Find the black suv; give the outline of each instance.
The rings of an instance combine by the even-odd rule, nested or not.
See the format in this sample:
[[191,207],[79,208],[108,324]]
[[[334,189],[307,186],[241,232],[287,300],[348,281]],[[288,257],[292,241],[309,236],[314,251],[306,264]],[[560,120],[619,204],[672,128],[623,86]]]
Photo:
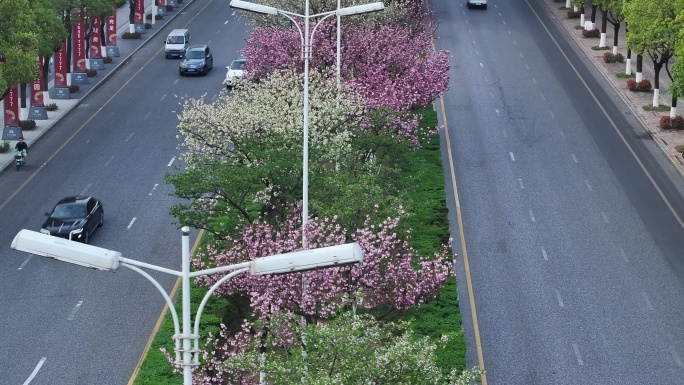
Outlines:
[[208,45],[191,45],[186,50],[180,63],[179,72],[181,76],[188,74],[201,74],[206,75],[208,71],[213,68],[213,57]]

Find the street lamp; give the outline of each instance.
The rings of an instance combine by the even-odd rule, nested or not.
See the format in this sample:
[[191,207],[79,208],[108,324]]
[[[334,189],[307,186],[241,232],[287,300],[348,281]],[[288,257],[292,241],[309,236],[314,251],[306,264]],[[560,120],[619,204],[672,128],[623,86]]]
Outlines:
[[[356,242],[347,244],[263,257],[247,262],[197,271],[190,271],[189,227],[183,227],[181,231],[182,237],[182,270],[178,271],[126,258],[119,252],[52,236],[29,230],[23,229],[14,237],[11,247],[16,250],[96,269],[111,271],[115,271],[121,266],[132,269],[146,278],[157,288],[164,298],[172,315],[175,331],[175,364],[183,368],[184,385],[192,385],[192,367],[199,365],[199,323],[204,307],[212,293],[222,284],[231,278],[246,271],[252,275],[281,274],[305,271],[328,267],[337,267],[357,263],[363,260],[362,250]],[[194,329],[191,334],[190,279],[195,277],[224,272],[230,272],[215,283],[205,295],[199,306],[194,322]],[[170,297],[159,283],[142,268],[170,274],[181,278],[182,286],[182,335],[176,310]],[[178,356],[182,353],[182,359]]]
[[[308,151],[309,123],[309,62],[311,58],[311,46],[316,28],[328,17],[335,15],[338,17],[384,10],[384,3],[378,2],[348,7],[340,8],[338,3],[338,9],[334,11],[329,11],[311,15],[309,11],[309,0],[305,0],[305,14],[303,15],[282,10],[272,7],[240,0],[231,0],[230,7],[262,14],[275,15],[281,15],[289,19],[295,25],[299,32],[302,45],[302,57],[304,61],[303,132],[303,196],[302,219],[302,244],[305,249],[307,244],[305,230],[308,219]],[[340,55],[340,40],[338,36],[337,46],[338,88],[340,83],[339,75]],[[295,21],[295,17],[302,18],[304,22],[304,32]],[[311,31],[310,30],[310,19],[320,18]],[[338,24],[338,35],[339,33],[339,22]]]

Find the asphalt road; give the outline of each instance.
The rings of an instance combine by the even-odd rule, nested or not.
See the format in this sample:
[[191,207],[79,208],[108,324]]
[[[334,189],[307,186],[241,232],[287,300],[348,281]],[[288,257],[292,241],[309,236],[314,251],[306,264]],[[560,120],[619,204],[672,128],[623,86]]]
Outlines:
[[[178,165],[177,117],[184,97],[219,98],[226,66],[235,58],[247,35],[247,27],[234,17],[226,2],[199,0],[188,6],[181,15],[159,33],[157,46],[152,40],[104,85],[84,101],[32,147],[28,165],[22,172],[7,171],[0,175],[0,256],[0,339],[1,353],[0,384],[22,384],[34,375],[30,384],[99,384],[124,384],[129,380],[164,305],[162,297],[147,280],[127,268],[115,273],[102,272],[28,255],[9,249],[12,238],[22,228],[38,230],[47,211],[63,196],[79,194],[94,195],[104,201],[105,225],[90,239],[93,245],[120,251],[126,257],[180,270],[180,233],[167,211],[175,200],[167,195],[172,189],[164,183],[164,175]],[[162,41],[172,28],[190,28],[194,44],[209,44],[214,54],[214,70],[204,77],[178,77],[178,60],[165,60]],[[152,273],[169,293],[175,281],[171,276]]]
[[[460,255],[458,269],[460,297],[468,343],[468,362],[471,367],[480,362],[475,339],[481,339],[481,354],[487,373],[487,384],[681,384],[684,372],[684,255],[682,180],[658,151],[621,100],[607,86],[593,66],[576,52],[536,0],[490,1],[488,11],[468,10],[464,1],[433,2],[439,21],[437,48],[452,51],[451,90],[436,105],[447,128],[443,134],[445,170],[455,247]],[[464,262],[467,256],[473,295],[468,290]],[[471,303],[478,314],[473,323]]]

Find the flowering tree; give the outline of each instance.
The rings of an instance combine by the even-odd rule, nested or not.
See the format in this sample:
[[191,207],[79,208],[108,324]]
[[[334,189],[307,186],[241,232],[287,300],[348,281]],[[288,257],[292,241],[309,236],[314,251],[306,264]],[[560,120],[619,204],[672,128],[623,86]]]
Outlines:
[[[284,337],[275,333],[263,343],[248,337],[254,328],[279,328],[280,319],[267,324],[260,322],[244,324],[246,329],[234,336],[229,336],[223,328],[222,334],[228,342],[210,337],[207,341],[208,348],[204,352],[204,362],[195,373],[194,385],[232,384],[257,384],[259,372],[268,372],[268,384],[287,385],[296,383],[313,384],[352,384],[356,385],[393,384],[422,384],[466,385],[484,372],[477,367],[459,374],[455,369],[445,377],[436,365],[434,352],[438,345],[446,343],[446,338],[433,342],[426,338],[416,338],[411,331],[410,325],[404,322],[390,323],[380,323],[369,316],[355,316],[349,313],[345,313],[326,323],[301,325],[295,323],[294,332]],[[306,344],[306,355],[303,348]]]
[[[167,175],[167,181],[175,187],[174,195],[188,201],[173,206],[172,213],[181,224],[208,230],[220,237],[233,228],[238,217],[251,221],[264,211],[277,218],[282,216],[278,211],[282,205],[299,202],[302,198],[302,76],[289,71],[277,71],[259,83],[249,83],[234,90],[232,94],[210,104],[201,99],[186,101],[180,118],[179,137],[183,139],[183,159],[188,166],[181,172]],[[335,81],[313,71],[310,86],[309,162],[310,178],[310,207],[312,215],[328,216],[340,214],[343,225],[354,228],[361,226],[374,202],[382,202],[381,208],[396,208],[401,188],[400,168],[410,143],[395,137],[390,131],[363,129],[359,127],[373,123],[362,117],[363,109],[356,98],[338,94]]]
[[[447,51],[434,52],[432,46],[434,28],[431,24],[415,30],[399,25],[369,25],[358,23],[342,23],[342,34],[345,38],[341,60],[341,73],[344,83],[362,95],[369,108],[390,107],[396,110],[409,110],[425,106],[430,103],[447,89],[449,80],[449,64]],[[252,79],[257,80],[266,76],[274,70],[287,68],[303,71],[300,36],[296,28],[260,27],[252,32],[242,53],[247,59],[248,70]],[[336,64],[336,26],[333,19],[318,26],[313,46],[312,68],[330,68]]]
[[[359,244],[364,254],[364,262],[351,266],[323,269],[306,273],[305,291],[302,295],[301,274],[266,276],[239,275],[217,289],[216,294],[226,296],[239,293],[249,298],[251,308],[259,318],[268,318],[273,314],[288,312],[306,316],[313,321],[319,318],[328,318],[339,307],[358,307],[368,309],[374,309],[381,306],[404,310],[433,298],[452,272],[452,256],[449,244],[431,258],[420,257],[409,245],[408,233],[402,234],[398,233],[400,218],[388,218],[375,224],[369,215],[363,228],[350,233],[339,225],[336,218],[313,218],[307,224],[307,240],[309,248],[317,248],[345,243],[349,238]],[[243,229],[238,237],[227,237],[220,249],[209,247],[206,253],[198,255],[193,261],[195,268],[200,269],[239,263],[266,256],[301,250],[301,226],[299,210],[293,210],[288,218],[275,226],[264,220],[257,220]],[[202,286],[211,286],[220,279],[222,275],[209,275],[196,278],[196,283]]]

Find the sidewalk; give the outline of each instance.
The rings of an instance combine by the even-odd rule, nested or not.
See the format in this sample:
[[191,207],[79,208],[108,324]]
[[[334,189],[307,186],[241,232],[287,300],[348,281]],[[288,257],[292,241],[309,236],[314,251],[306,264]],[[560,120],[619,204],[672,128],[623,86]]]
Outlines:
[[[658,127],[661,116],[669,116],[670,111],[646,111],[643,107],[653,105],[653,92],[632,92],[627,89],[627,78],[617,78],[618,73],[624,74],[626,70],[626,63],[605,63],[603,59],[603,53],[612,51],[614,32],[612,24],[608,23],[607,30],[606,45],[611,48],[607,50],[595,50],[591,47],[599,46],[600,38],[583,38],[581,33],[580,18],[572,19],[568,18],[568,11],[565,7],[565,0],[544,0],[550,13],[572,38],[574,42],[588,57],[604,76],[606,80],[620,96],[646,129],[663,153],[675,167],[680,175],[684,176],[684,157],[674,148],[679,145],[684,145],[684,132],[670,130],[664,131]],[[658,104],[671,106],[671,95],[666,92],[671,82],[664,69],[660,72],[659,97]],[[655,86],[655,78],[652,60],[646,56],[643,60],[642,74],[644,79],[648,80]],[[627,58],[625,27],[623,22],[618,33],[618,52]],[[636,54],[632,52],[631,66],[632,74],[636,74]],[[602,13],[597,9],[595,27],[600,29]],[[590,22],[591,12],[591,7],[585,7],[585,19]],[[681,108],[677,115],[682,115]]]
[[[177,16],[181,14],[182,10],[190,4],[193,0],[185,0],[160,20],[155,20],[155,24],[139,39],[122,39],[121,35],[129,30],[129,6],[125,5],[117,10],[117,45],[120,57],[112,57],[113,61],[105,66],[105,70],[99,70],[96,77],[88,78],[90,83],[81,85],[79,91],[71,95],[71,100],[62,100],[46,98],[45,104],[54,103],[58,106],[57,110],[47,112],[48,120],[36,120],[36,127],[31,130],[24,130],[23,135],[29,146],[29,152],[32,145],[37,141],[63,117],[78,106],[85,98],[97,89],[128,61],[128,59],[148,41],[152,39],[170,22]],[[0,153],[0,172],[14,165],[14,157],[13,148],[17,141],[10,141],[11,147],[9,152]],[[154,2],[147,0],[150,4],[145,7],[145,15],[149,14],[152,10]],[[47,95],[52,88],[54,81],[50,80]],[[26,111],[22,111],[21,116],[26,116]],[[151,20],[145,19],[145,22],[151,24]]]

